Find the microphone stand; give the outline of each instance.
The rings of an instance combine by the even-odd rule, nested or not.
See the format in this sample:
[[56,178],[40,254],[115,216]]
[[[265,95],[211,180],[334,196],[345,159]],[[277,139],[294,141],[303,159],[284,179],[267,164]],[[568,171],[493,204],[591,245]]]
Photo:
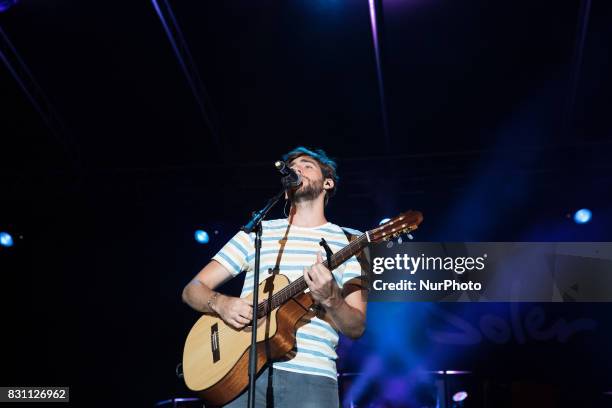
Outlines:
[[262,229],[261,222],[273,206],[282,198],[285,193],[285,185],[280,192],[271,198],[261,210],[253,212],[250,221],[240,229],[248,234],[255,231],[255,246],[254,271],[253,299],[252,308],[253,312],[252,327],[251,346],[249,356],[249,376],[248,405],[249,408],[254,408],[255,404],[255,379],[257,372],[257,335],[258,313],[258,294],[260,261],[261,243]]

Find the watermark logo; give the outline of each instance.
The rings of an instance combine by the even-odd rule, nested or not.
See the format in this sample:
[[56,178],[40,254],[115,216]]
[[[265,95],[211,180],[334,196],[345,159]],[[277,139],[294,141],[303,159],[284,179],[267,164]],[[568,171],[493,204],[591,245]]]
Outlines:
[[368,279],[370,286],[369,301],[396,301],[525,302],[612,301],[612,243],[539,243],[517,242],[465,243],[426,243],[412,242],[394,246],[375,244],[370,249],[370,267]]

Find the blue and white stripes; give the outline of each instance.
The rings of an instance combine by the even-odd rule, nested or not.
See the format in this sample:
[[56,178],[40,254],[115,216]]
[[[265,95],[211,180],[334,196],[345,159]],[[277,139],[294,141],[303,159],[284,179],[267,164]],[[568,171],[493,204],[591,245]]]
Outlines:
[[[288,277],[292,281],[302,276],[304,268],[316,263],[317,253],[325,254],[319,244],[321,238],[325,238],[334,253],[349,244],[346,236],[339,226],[329,223],[313,228],[298,227],[294,225],[289,226],[286,219],[263,221],[260,275],[260,282],[270,276],[270,269]],[[339,339],[338,333],[325,321],[314,318],[311,322],[300,327],[296,335],[296,348],[289,356],[289,360],[274,363],[274,368],[313,375],[323,375],[336,380],[336,363],[337,355],[335,350]],[[234,276],[246,270],[246,275],[241,297],[245,297],[253,291],[254,245],[254,234],[249,235],[240,231],[212,258],[227,268]],[[349,280],[361,275],[360,265],[354,256],[332,272],[340,288]]]

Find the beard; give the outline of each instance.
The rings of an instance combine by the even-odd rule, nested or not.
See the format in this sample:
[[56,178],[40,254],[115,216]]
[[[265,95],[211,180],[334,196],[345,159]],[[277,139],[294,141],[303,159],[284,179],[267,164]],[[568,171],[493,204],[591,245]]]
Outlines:
[[310,182],[307,184],[302,184],[297,190],[293,190],[290,195],[290,199],[294,202],[300,202],[311,201],[317,198],[324,190],[323,184],[323,180],[318,180],[312,181],[303,177],[303,180],[307,180]]

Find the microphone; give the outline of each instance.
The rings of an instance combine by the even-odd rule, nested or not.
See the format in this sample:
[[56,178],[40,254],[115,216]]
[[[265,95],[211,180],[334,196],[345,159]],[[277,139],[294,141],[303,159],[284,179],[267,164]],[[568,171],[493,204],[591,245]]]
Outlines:
[[286,165],[285,161],[276,161],[275,166],[280,173],[284,176],[281,180],[282,185],[287,189],[297,187],[301,185],[302,181],[301,175],[297,173],[292,169]]

